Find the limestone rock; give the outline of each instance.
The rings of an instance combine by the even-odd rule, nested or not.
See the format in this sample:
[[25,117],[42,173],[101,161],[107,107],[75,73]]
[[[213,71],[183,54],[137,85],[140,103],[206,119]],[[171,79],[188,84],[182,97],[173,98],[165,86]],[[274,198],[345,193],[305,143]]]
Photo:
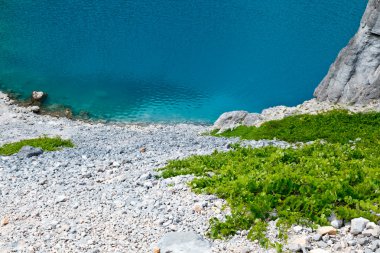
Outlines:
[[0,226],[5,226],[9,224],[9,218],[7,217],[3,217],[0,223]]
[[241,125],[245,118],[248,114],[248,112],[244,111],[234,111],[230,112],[227,112],[222,114],[217,120],[214,124],[213,129],[221,130],[219,131],[221,132],[225,131],[229,129],[233,129],[240,125]]
[[308,244],[308,237],[304,235],[300,236],[298,236],[290,240],[290,244],[289,242],[288,247],[289,251],[293,252],[297,252],[306,248]]
[[335,219],[331,221],[331,226],[337,229],[341,228],[343,225],[343,220],[342,220]]
[[207,253],[211,253],[211,244],[199,235],[194,232],[171,232],[166,234],[165,234],[159,242],[157,246],[159,248],[161,253],[185,253],[183,252],[190,253],[200,253],[198,252]]
[[40,148],[33,147],[29,146],[25,146],[21,148],[21,149],[17,154],[18,157],[23,158],[29,158],[34,156],[38,156],[42,154],[43,152],[44,151]]
[[360,217],[361,218],[356,218],[351,220],[351,233],[355,235],[360,234],[365,229],[367,224],[370,221],[364,218]]
[[337,230],[334,227],[330,226],[324,226],[322,227],[321,227],[317,229],[317,233],[321,235],[327,235],[325,234],[331,235],[335,235],[337,234]]
[[351,40],[348,45],[340,52],[336,60],[331,66],[327,75],[315,90],[314,95],[319,101],[327,101],[335,103],[350,104],[366,104],[372,100],[376,100],[380,99],[380,12],[380,0],[369,0],[367,8],[361,21],[360,27],[357,33]]
[[249,126],[257,126],[263,120],[263,116],[262,118],[261,114],[255,113],[250,113],[248,114],[247,114],[242,123],[242,125]]
[[30,110],[35,113],[39,113],[40,111],[40,107],[38,106],[32,106],[31,105]]
[[32,100],[36,102],[42,102],[47,96],[47,94],[41,91],[33,91],[32,94]]

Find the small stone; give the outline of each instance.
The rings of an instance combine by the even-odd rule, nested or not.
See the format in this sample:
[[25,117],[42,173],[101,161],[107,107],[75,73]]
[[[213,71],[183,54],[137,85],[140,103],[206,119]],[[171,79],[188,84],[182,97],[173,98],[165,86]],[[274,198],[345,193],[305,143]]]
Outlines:
[[322,236],[322,240],[327,243],[328,242],[330,237],[329,236],[328,234],[324,234],[326,235]]
[[293,230],[295,233],[299,233],[303,230],[302,226],[295,226],[293,229]]
[[369,221],[370,220],[361,217],[360,218],[356,218],[351,220],[351,234],[355,235],[359,234],[365,229],[367,224]]
[[322,235],[321,235],[317,233],[318,234],[313,235],[312,239],[315,241],[320,241],[322,237]]
[[141,147],[143,148],[140,148],[139,152],[140,150],[140,153],[145,153],[146,152],[146,148],[145,147]]
[[160,253],[160,248],[156,247],[153,248],[153,253]]
[[68,200],[67,196],[63,195],[61,195],[57,197],[55,203],[57,203],[64,202]]
[[346,242],[348,243],[348,245],[350,246],[354,246],[358,243],[354,240],[350,240]]
[[324,234],[332,235],[336,235],[337,233],[337,231],[334,227],[330,226],[323,226],[325,227],[321,227],[317,229],[317,233],[321,235],[326,235]]
[[299,251],[303,249],[307,246],[308,242],[308,237],[306,236],[298,236],[294,238],[289,242],[288,249],[293,252],[295,252]]
[[333,249],[334,247],[334,251],[340,251],[342,249],[342,245],[341,244],[338,244],[334,245]]
[[326,248],[328,246],[327,243],[326,243],[322,241],[319,241],[315,244],[320,248]]
[[321,249],[314,249],[310,251],[308,252],[310,253],[330,253],[328,251]]
[[364,245],[368,243],[369,242],[368,238],[359,238],[357,241],[358,244],[360,245]]
[[373,222],[368,222],[366,226],[366,229],[374,229],[380,227],[377,225]]
[[153,186],[152,182],[147,181],[149,182],[144,182],[144,187],[148,188],[148,189],[153,187]]
[[196,203],[193,208],[193,210],[197,213],[201,213],[202,209],[202,205],[200,203]]
[[6,217],[3,217],[1,221],[0,226],[5,226],[9,224],[9,217],[5,216]]
[[39,113],[40,111],[40,107],[38,106],[31,106],[30,109],[31,112],[35,113]]
[[378,237],[380,236],[380,228],[377,228],[373,229],[366,229],[361,233],[365,236],[369,236]]
[[380,240],[376,240],[374,241],[370,244],[369,248],[374,251],[378,248],[380,248]]
[[336,220],[331,221],[331,226],[337,229],[341,228],[343,225],[343,220],[339,220],[335,219]]

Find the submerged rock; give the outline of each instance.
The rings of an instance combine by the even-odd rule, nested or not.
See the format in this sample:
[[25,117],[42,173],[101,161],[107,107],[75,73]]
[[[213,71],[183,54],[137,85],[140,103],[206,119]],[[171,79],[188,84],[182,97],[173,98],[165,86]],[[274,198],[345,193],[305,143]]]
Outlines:
[[32,102],[43,102],[43,101],[47,96],[47,94],[41,91],[33,91],[32,94]]
[[380,11],[380,0],[369,0],[367,8],[361,21],[360,27],[357,33],[351,40],[348,45],[340,52],[336,60],[331,66],[327,75],[316,89],[314,95],[319,101],[327,101],[335,103],[352,104],[366,104],[372,100],[376,100],[380,99]]

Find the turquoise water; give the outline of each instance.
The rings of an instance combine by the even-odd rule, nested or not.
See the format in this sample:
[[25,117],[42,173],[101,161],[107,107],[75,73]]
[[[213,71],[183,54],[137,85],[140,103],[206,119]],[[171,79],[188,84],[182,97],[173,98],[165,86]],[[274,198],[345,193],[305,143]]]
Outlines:
[[49,94],[48,104],[64,104],[72,107],[74,112],[87,111],[94,117],[103,119],[142,122],[212,122],[223,112],[233,110],[245,110],[257,112],[267,107],[283,104],[291,106],[311,98],[313,91],[325,74],[341,48],[346,45],[350,37],[355,33],[366,4],[364,0],[145,0],[0,0],[0,84],[2,89],[11,89],[26,97],[34,90],[43,90]]

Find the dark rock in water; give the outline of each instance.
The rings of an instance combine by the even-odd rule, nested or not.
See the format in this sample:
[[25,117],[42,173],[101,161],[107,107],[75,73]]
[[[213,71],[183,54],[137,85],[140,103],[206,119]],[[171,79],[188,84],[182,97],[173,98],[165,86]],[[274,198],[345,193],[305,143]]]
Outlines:
[[158,242],[158,248],[160,249],[160,253],[201,253],[199,252],[206,253],[211,253],[211,247],[210,243],[199,235],[194,232],[172,232],[164,235],[162,239]]
[[331,67],[327,75],[314,92],[314,96],[320,101],[327,101],[336,103],[351,104],[365,104],[373,100],[380,99],[380,7],[380,0],[369,0],[367,8],[361,21],[360,27],[357,33],[351,40],[348,45],[339,53],[338,57]]
[[34,156],[38,156],[42,154],[43,152],[44,151],[40,148],[37,148],[29,146],[25,146],[21,148],[21,149],[17,154],[18,157],[23,158],[29,158]]

